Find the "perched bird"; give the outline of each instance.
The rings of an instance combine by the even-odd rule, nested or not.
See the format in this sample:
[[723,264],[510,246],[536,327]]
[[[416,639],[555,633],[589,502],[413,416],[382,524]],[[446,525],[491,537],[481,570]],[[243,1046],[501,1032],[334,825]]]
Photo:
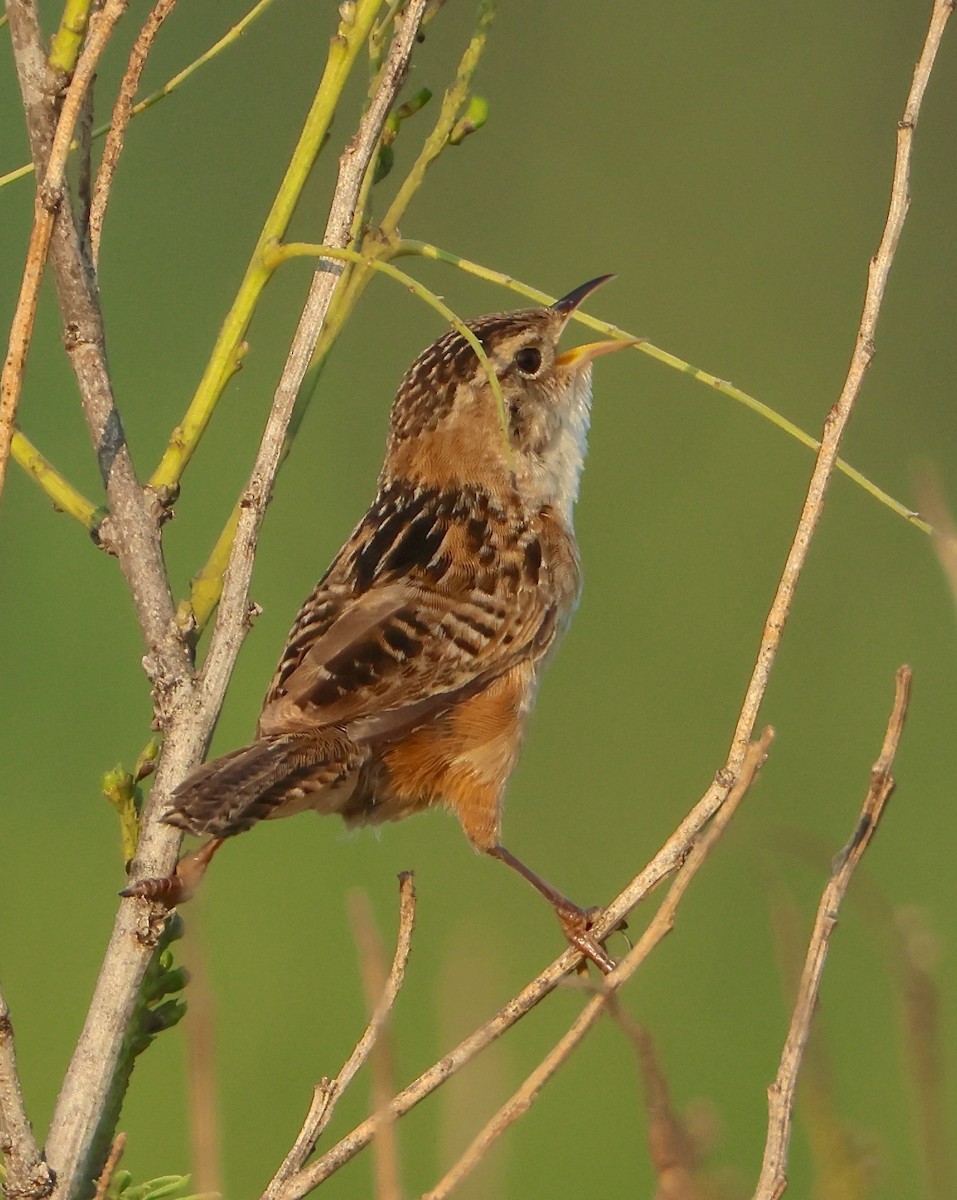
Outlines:
[[[469,323],[498,379],[505,409],[502,414],[485,366],[462,333],[450,330],[416,359],[399,387],[391,412],[387,449],[375,500],[298,613],[265,699],[254,742],[199,767],[174,791],[167,823],[214,839],[177,869],[182,877],[197,863],[203,868],[221,841],[263,820],[310,810],[341,815],[349,826],[396,820],[435,805],[453,810],[472,845],[515,868],[553,904],[567,938],[606,972],[615,964],[590,932],[590,917],[512,855],[500,842],[503,792],[517,757],[544,663],[568,624],[580,592],[579,556],[572,523],[590,416],[592,359],[630,343],[606,340],[559,353],[556,345],[575,307],[610,276],[602,276],[577,288],[551,306],[485,316]],[[126,894],[158,895],[147,880]]]

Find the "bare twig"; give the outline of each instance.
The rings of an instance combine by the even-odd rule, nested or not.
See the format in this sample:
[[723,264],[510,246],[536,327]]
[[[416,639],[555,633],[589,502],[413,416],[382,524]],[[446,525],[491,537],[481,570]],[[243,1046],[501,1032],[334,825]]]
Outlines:
[[[604,978],[600,989],[584,1008],[570,1028],[513,1095],[486,1124],[461,1157],[422,1200],[445,1200],[482,1159],[492,1144],[532,1106],[543,1086],[567,1059],[602,1014],[611,997],[635,972],[673,926],[677,909],[689,885],[726,827],[766,758],[774,732],[769,728],[764,730],[759,741],[749,746],[736,783],[727,800],[711,824],[695,841],[667,895],[639,940],[613,972]],[[340,1148],[336,1147],[314,1165],[317,1169]]]
[[115,1137],[96,1186],[96,1190],[93,1200],[105,1200],[114,1174],[124,1151],[127,1138],[126,1134],[121,1132]]
[[902,666],[896,674],[895,700],[880,754],[871,771],[871,784],[852,838],[837,857],[830,881],[822,896],[806,956],[791,1024],[775,1081],[769,1089],[769,1129],[762,1172],[754,1200],[775,1200],[786,1188],[785,1171],[795,1088],[815,1008],[830,938],[837,923],[838,912],[854,871],[874,835],[895,784],[891,772],[906,715],[911,679],[910,669]]
[[841,904],[855,869],[870,844],[895,785],[891,772],[905,721],[912,673],[905,665],[897,671],[894,703],[879,756],[872,769],[870,787],[852,837],[837,857],[831,878],[821,898],[808,948],[792,1018],[776,1078],[768,1090],[769,1120],[764,1158],[754,1200],[777,1200],[787,1187],[786,1171],[795,1089],[817,1001],[827,953]]
[[[0,381],[0,494],[3,489],[25,367],[35,320],[40,286],[56,219],[62,205],[66,163],[77,124],[100,57],[117,22],[126,9],[126,0],[107,0],[106,4],[91,17],[88,35],[64,100],[37,190],[34,218],[18,300],[11,327],[8,349]],[[17,4],[11,4],[12,32],[16,21]]]
[[132,114],[135,97],[146,60],[161,26],[176,5],[176,0],[157,0],[133,45],[114,106],[103,152],[92,193],[89,220],[89,232],[94,267],[98,263],[103,221],[113,178]]
[[[372,1081],[372,1110],[379,1123],[373,1142],[375,1200],[400,1200],[399,1166],[395,1122],[388,1110],[389,1103],[396,1090],[390,1033],[387,1021],[382,1028],[369,1056]],[[385,990],[387,981],[387,966],[382,940],[376,927],[368,897],[364,892],[357,892],[351,899],[350,908],[351,922],[359,956],[360,970],[367,1008],[371,1015]]]
[[[239,650],[248,630],[248,591],[259,533],[299,389],[313,354],[343,265],[325,258],[319,262],[275,395],[254,466],[241,501],[236,531],[216,621],[203,673],[203,704],[219,709]],[[406,76],[413,47],[428,0],[409,0],[381,73],[380,82],[357,131],[340,157],[339,177],[322,243],[335,248],[346,247],[365,171],[378,144],[387,115]]]
[[[98,297],[75,229],[68,192],[63,190],[49,248],[71,360],[111,508],[109,537],[130,590],[147,651],[146,666],[154,683],[160,720],[166,725],[167,740],[153,793],[154,805],[200,757],[213,722],[194,719],[190,656],[178,630],[159,542],[158,520],[138,484],[114,401],[106,360],[104,334]],[[57,1177],[57,1196],[73,1195],[78,1180],[98,1174],[95,1145],[142,982],[162,923],[145,906],[125,904],[120,909],[84,1027],[62,1087],[46,1144],[46,1156]],[[56,134],[55,81],[46,61],[35,0],[10,0],[8,7],[14,56],[25,108],[27,129],[39,179],[46,179]],[[179,838],[174,831],[146,819],[136,858],[149,875],[166,875],[174,864]]]
[[17,1066],[13,1030],[8,1007],[0,990],[0,1149],[5,1157],[7,1174],[4,1194],[9,1197],[38,1198],[48,1196],[52,1190],[53,1178],[39,1151],[24,1105]]
[[359,1042],[334,1080],[323,1079],[316,1087],[308,1114],[291,1150],[262,1195],[261,1200],[284,1200],[288,1197],[304,1195],[310,1189],[300,1190],[304,1164],[314,1149],[318,1139],[331,1117],[337,1101],[371,1053],[388,1019],[393,1005],[403,983],[410,951],[415,918],[415,893],[411,872],[399,876],[400,892],[399,928],[393,962],[380,999]]
[[909,184],[911,149],[920,108],[944,29],[954,6],[952,0],[935,0],[930,24],[897,132],[897,148],[888,214],[878,249],[869,266],[863,311],[848,372],[840,396],[825,420],[820,446],[799,523],[768,616],[754,668],[733,739],[730,764],[742,753],[752,734],[810,543],[822,512],[827,489],[837,458],[839,445],[875,350],[874,339],[885,288],[909,206]]

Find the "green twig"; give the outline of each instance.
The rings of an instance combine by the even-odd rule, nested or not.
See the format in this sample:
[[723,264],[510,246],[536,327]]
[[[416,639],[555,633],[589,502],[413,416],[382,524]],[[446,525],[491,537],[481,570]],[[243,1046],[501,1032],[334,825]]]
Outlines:
[[294,257],[327,257],[348,262],[360,263],[373,270],[378,271],[394,279],[441,315],[469,343],[486,372],[498,409],[503,431],[507,437],[508,423],[504,400],[496,373],[479,339],[462,319],[433,292],[418,281],[383,258],[349,249],[338,249],[310,243],[288,243],[273,247],[266,257],[275,265]]
[[416,161],[394,198],[381,223],[381,227],[388,237],[394,233],[412,197],[421,185],[426,172],[446,147],[462,109],[467,103],[472,79],[485,46],[489,27],[495,15],[494,0],[483,0],[480,6],[477,28],[461,59],[455,79],[445,94],[436,125],[424,144]]
[[342,20],[331,42],[324,72],[301,134],[249,262],[246,272],[195,394],[180,425],[174,429],[167,450],[149,482],[155,488],[175,488],[196,449],[228,381],[236,369],[237,355],[259,298],[271,275],[265,251],[282,238],[316,159],[325,140],[344,87],[359,52],[366,41],[381,0],[359,0]]
[[107,512],[104,508],[97,508],[68,482],[22,433],[14,430],[11,446],[11,456],[43,490],[53,502],[56,508],[72,516],[88,529],[93,529]]
[[[372,160],[361,190],[351,234],[358,248],[348,255],[344,252],[330,255],[348,263],[335,293],[308,372],[304,379],[283,452],[286,456],[334,343],[377,268],[384,269],[384,261],[394,256],[396,230],[416,192],[424,181],[427,168],[445,148],[468,100],[468,90],[484,46],[494,11],[493,4],[485,0],[479,11],[477,28],[458,65],[455,80],[444,95],[435,126],[394,199],[380,228],[363,231],[368,219],[369,199],[375,178],[376,159]],[[182,628],[188,629],[195,644],[218,604],[239,513],[235,506],[208,559],[192,581],[190,597],[179,605],[178,619]],[[383,142],[426,102],[420,93],[393,114],[383,136]],[[382,36],[396,8],[393,4],[371,36]],[[271,250],[273,267],[290,254],[282,255],[278,240]],[[374,68],[381,59],[381,49],[369,48]],[[458,319],[446,310],[442,315],[453,324]],[[423,288],[419,293],[429,303]],[[422,287],[412,280],[415,288]]]
[[[770,407],[739,388],[642,339],[637,338],[618,327],[577,310],[572,318],[588,327],[612,337],[634,340],[635,349],[671,367],[689,375],[752,410],[805,446],[816,451],[820,445],[819,441]],[[402,239],[395,248],[395,256],[415,255],[451,264],[468,273],[505,287],[538,303],[550,303],[554,298],[511,277],[426,242]],[[915,512],[890,495],[845,461],[838,457],[835,467],[882,504],[925,533],[932,533],[932,526]]]
[[74,70],[86,31],[91,7],[91,0],[66,0],[58,29],[52,40],[50,54],[48,60],[51,67],[69,77]]
[[[249,25],[271,4],[274,0],[258,0],[245,16],[203,54],[174,76],[158,89],[133,106],[130,118],[137,116],[170,94],[184,82],[197,70],[205,65],[223,50],[236,41]],[[0,176],[0,188],[29,175],[34,171],[33,163],[27,163]],[[108,123],[94,130],[90,136],[94,139],[100,139],[108,133],[110,127]],[[77,142],[72,142],[71,150],[76,148]]]

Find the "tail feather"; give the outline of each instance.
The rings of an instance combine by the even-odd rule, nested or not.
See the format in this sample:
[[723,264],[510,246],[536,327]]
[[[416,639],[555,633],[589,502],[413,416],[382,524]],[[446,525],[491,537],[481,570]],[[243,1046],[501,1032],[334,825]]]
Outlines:
[[342,783],[357,770],[364,757],[362,750],[338,729],[327,728],[268,736],[204,764],[187,777],[171,794],[172,809],[163,817],[167,823],[189,831],[224,838],[246,830],[261,819],[284,815],[284,809],[295,811],[321,801],[321,793]]

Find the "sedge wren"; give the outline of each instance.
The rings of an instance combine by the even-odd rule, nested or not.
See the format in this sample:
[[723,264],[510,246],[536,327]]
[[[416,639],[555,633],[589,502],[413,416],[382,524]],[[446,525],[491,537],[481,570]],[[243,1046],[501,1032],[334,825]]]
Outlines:
[[[261,821],[307,810],[339,814],[350,826],[396,820],[435,805],[453,810],[471,844],[517,870],[553,904],[567,939],[606,972],[615,964],[590,931],[590,917],[511,854],[500,842],[503,792],[517,757],[544,663],[569,622],[580,592],[579,556],[572,524],[590,417],[592,359],[630,343],[604,340],[559,353],[556,344],[572,312],[608,275],[578,287],[550,306],[482,317],[469,323],[499,381],[505,422],[484,365],[461,332],[449,331],[418,357],[399,386],[391,413],[386,454],[375,500],[299,612],[267,693],[254,742],[199,767],[174,791],[166,822],[212,839],[191,859],[204,865],[223,840]],[[127,894],[183,898],[190,886],[170,880],[136,884]]]

